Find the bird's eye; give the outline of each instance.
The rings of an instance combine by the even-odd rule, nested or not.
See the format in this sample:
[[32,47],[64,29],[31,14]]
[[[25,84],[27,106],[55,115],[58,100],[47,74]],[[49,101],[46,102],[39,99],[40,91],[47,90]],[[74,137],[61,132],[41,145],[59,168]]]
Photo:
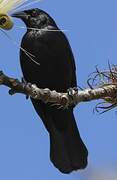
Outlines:
[[32,15],[31,13],[32,17],[36,17],[38,14],[36,10],[33,10]]

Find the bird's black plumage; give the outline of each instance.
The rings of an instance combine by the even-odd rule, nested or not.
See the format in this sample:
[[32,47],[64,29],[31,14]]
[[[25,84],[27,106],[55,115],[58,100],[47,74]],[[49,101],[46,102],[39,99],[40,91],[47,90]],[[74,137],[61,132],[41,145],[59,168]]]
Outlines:
[[[38,65],[33,61],[21,50],[20,55],[21,66],[25,80],[28,82],[36,84],[39,88],[47,88],[61,92],[65,92],[71,87],[76,87],[77,85],[76,81],[75,66],[74,58],[72,52],[71,48],[67,39],[65,35],[61,32],[52,18],[45,12],[39,9],[31,9],[12,15],[15,17],[21,18],[27,26],[27,31],[22,40],[21,47],[35,56],[33,59],[41,65]],[[73,107],[63,110],[56,107],[52,107],[50,103],[45,104],[41,101],[32,99],[31,100],[36,111],[41,118],[43,122],[49,133],[50,139],[50,158],[53,163],[60,171],[64,173],[68,173],[74,170],[85,168],[87,164],[87,157],[88,153],[86,147],[81,139],[75,120],[73,113]]]

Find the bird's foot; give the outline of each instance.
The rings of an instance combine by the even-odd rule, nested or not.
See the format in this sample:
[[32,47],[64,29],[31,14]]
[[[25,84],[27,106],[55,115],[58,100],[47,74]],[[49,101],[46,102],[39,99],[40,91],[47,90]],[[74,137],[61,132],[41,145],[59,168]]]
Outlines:
[[[24,77],[22,77],[21,80],[23,84],[24,90],[26,86],[27,88],[27,86],[30,87],[31,87],[31,83],[27,83]],[[29,99],[29,95],[26,95],[26,99]]]

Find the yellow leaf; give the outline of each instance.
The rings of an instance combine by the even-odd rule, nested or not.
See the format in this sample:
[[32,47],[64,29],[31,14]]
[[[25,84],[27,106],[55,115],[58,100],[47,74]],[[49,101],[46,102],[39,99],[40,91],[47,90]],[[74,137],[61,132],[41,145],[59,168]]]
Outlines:
[[26,0],[0,0],[0,14],[6,14],[10,11],[16,7],[17,7],[25,1]]

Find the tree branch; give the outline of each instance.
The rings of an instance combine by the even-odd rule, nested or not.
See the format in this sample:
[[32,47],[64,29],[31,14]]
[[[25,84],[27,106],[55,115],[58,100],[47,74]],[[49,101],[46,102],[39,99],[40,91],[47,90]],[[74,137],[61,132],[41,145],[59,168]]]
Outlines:
[[7,76],[1,71],[0,72],[0,85],[4,85],[10,88],[9,94],[13,95],[13,94],[17,93],[21,93],[25,95],[27,95],[35,99],[37,99],[41,100],[45,103],[51,102],[51,103],[59,105],[65,108],[74,104],[78,104],[82,102],[87,102],[92,100],[101,99],[107,100],[110,98],[114,97],[114,102],[115,100],[115,94],[117,97],[117,84],[115,83],[107,84],[93,89],[89,88],[84,90],[78,90],[78,92],[73,89],[73,93],[74,94],[70,95],[67,93],[61,93],[54,91],[56,90],[50,91],[48,88],[44,89],[38,88],[36,85],[28,83],[21,82],[17,79],[12,78]]

